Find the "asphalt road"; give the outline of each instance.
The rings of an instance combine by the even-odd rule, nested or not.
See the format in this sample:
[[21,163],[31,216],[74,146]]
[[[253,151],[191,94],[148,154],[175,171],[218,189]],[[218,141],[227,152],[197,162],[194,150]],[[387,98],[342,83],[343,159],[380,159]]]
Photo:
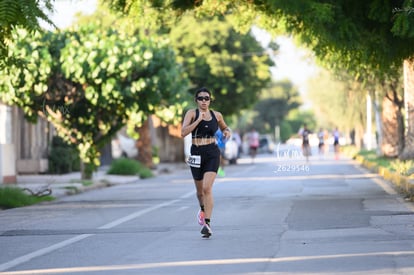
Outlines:
[[354,162],[345,159],[335,160],[330,155],[323,158],[314,155],[308,163],[290,151],[279,155],[260,155],[253,164],[250,159],[241,159],[238,164],[226,167],[226,176],[217,180],[214,187],[215,205],[212,221],[213,236],[209,239],[201,238],[196,218],[198,207],[189,170],[184,169],[154,178],[92,191],[77,195],[62,198],[55,202],[23,208],[0,211],[0,274],[210,274],[414,274],[414,205],[404,201],[388,184],[357,166]]

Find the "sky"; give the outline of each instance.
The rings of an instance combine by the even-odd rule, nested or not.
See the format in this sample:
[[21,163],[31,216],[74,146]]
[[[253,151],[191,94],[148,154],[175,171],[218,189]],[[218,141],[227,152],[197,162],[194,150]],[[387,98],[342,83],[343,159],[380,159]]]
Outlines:
[[[276,42],[280,47],[279,52],[274,58],[276,65],[275,67],[271,69],[274,81],[288,79],[296,86],[297,86],[301,94],[306,94],[307,88],[307,80],[317,73],[317,67],[309,57],[309,52],[304,49],[298,48],[294,43],[291,38],[284,36],[276,37]],[[70,26],[76,13],[80,12],[88,14],[94,11],[98,0],[59,0],[54,2],[55,12],[51,16],[52,21],[60,28],[65,28]],[[263,30],[256,28],[253,31],[258,40],[264,45],[267,45],[271,39],[270,35]]]
[[[275,39],[276,43],[280,46],[278,54],[273,59],[276,65],[272,70],[273,79],[280,80],[288,79],[296,86],[302,94],[306,93],[307,88],[306,88],[308,79],[316,75],[318,68],[311,56],[310,52],[305,49],[299,48],[296,46],[291,38],[287,36],[280,36]],[[265,46],[270,42],[271,36],[265,31],[257,28],[253,28],[253,32],[257,39]]]
[[73,20],[76,13],[81,12],[87,14],[93,13],[97,4],[97,0],[57,0],[53,3],[55,12],[50,17],[52,21],[60,28],[65,28],[71,25]]
[[275,57],[276,67],[273,71],[275,79],[291,78],[292,82],[297,84],[301,84],[305,82],[308,78],[313,76],[317,72],[317,68],[313,60],[311,59],[310,54],[307,50],[298,48],[294,43],[290,37],[280,37],[276,38],[276,42],[280,45],[280,53]]

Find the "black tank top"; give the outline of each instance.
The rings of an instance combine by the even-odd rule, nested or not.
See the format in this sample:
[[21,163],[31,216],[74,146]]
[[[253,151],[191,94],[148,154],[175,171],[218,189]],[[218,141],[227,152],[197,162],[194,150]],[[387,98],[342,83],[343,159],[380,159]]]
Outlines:
[[[218,129],[218,122],[215,115],[213,111],[210,110],[211,116],[212,118],[208,121],[202,120],[192,132],[192,138],[208,138],[215,137],[215,134]],[[196,121],[199,115],[199,111],[198,109],[194,110],[196,111],[195,119]]]

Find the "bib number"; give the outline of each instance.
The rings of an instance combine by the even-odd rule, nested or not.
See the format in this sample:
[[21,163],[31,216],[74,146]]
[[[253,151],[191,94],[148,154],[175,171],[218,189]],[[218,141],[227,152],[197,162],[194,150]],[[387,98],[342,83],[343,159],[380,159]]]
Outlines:
[[192,167],[196,168],[200,168],[201,160],[201,156],[199,155],[190,155],[187,160],[187,164]]

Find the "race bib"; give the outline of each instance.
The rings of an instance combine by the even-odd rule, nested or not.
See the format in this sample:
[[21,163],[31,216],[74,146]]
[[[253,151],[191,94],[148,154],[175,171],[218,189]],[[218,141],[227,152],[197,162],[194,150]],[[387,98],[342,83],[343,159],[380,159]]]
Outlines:
[[199,168],[200,168],[201,160],[201,156],[199,155],[190,155],[187,160],[187,164],[192,167]]

